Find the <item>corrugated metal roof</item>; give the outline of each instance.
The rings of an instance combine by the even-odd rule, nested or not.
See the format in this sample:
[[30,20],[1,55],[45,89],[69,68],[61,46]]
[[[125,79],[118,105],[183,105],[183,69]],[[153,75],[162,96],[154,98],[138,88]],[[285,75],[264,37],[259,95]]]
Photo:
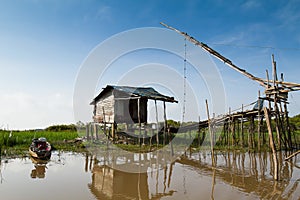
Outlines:
[[134,96],[143,97],[148,99],[159,100],[169,102],[177,102],[175,103],[179,102],[175,100],[174,97],[171,97],[161,94],[151,87],[137,87],[125,86],[121,86],[107,85],[107,87],[102,90],[98,96],[94,98],[92,104],[94,103],[99,99],[107,92],[111,90],[115,90],[123,92],[129,94],[130,96]]

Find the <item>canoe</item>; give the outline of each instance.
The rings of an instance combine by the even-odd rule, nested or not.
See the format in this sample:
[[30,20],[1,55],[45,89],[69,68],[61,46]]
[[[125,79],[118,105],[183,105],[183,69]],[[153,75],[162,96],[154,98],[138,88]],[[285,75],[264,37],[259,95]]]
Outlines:
[[35,138],[33,139],[31,144],[29,148],[29,153],[32,157],[40,159],[50,159],[51,155],[51,147],[50,143],[45,139],[47,138],[42,137],[40,138]]

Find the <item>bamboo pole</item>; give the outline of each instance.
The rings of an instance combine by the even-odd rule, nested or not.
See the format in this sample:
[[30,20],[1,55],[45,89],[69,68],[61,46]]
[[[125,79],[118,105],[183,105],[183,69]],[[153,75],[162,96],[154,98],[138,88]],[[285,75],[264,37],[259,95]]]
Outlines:
[[277,161],[276,148],[274,143],[273,136],[272,132],[270,119],[269,114],[269,112],[267,108],[264,108],[264,112],[267,125],[269,136],[269,140],[270,146],[272,150],[274,165],[274,179],[277,180],[278,180],[278,173],[277,168],[278,166]]
[[[287,137],[286,135],[288,142],[289,149],[290,148],[292,148],[292,143],[291,130],[290,128],[289,119],[287,107],[287,103],[285,101],[284,104],[284,116],[286,123],[287,133]],[[281,81],[284,82],[284,75],[285,74],[281,73]]]
[[157,102],[155,98],[154,102],[155,100],[155,106],[156,116],[156,120],[157,128],[156,126],[157,131],[156,138],[157,146],[158,148],[159,140],[159,128],[158,115]]
[[231,145],[234,146],[235,144],[235,120],[233,116],[232,115],[231,122],[231,133],[232,139],[231,137],[232,140]]
[[214,151],[214,147],[213,134],[211,128],[211,124],[209,112],[208,102],[206,98],[206,109],[208,120],[208,127],[210,135],[211,149],[212,158],[212,162],[213,166],[215,166]]
[[[277,95],[275,92],[274,97],[274,103],[275,119],[276,128],[277,140],[279,150],[281,150],[281,134],[279,126],[279,113],[277,103]],[[272,57],[273,73],[273,86],[276,91],[277,91],[278,85],[276,82],[277,80],[277,72],[276,63],[274,59],[274,55],[272,53]]]
[[140,147],[141,145],[141,123],[140,108],[140,98],[137,99],[138,109],[138,116],[139,130],[139,136],[138,140]]
[[86,126],[86,135],[88,142],[90,140],[89,127],[89,123],[87,123]]
[[284,110],[286,121],[287,126],[288,140],[289,148],[292,148],[292,141],[291,132],[288,113],[287,106],[287,105],[288,104],[284,103]]
[[[266,71],[267,85],[267,90],[270,86],[269,81],[270,83],[269,78],[269,74],[267,69]],[[271,102],[272,101],[268,100],[269,104],[269,108],[271,111]],[[270,97],[269,94],[268,97]]]
[[104,134],[108,137],[109,140],[109,136],[107,135],[106,128],[106,124],[105,111],[104,106],[102,107],[103,115],[103,124],[104,122],[103,130]]
[[227,126],[228,130],[227,134],[229,136],[226,138],[228,138],[227,142],[228,148],[230,145],[230,141],[231,137],[230,139],[231,131],[231,109],[229,106],[228,124],[228,128]]
[[198,147],[200,147],[201,143],[200,135],[201,131],[200,122],[200,114],[198,119],[199,121],[198,132],[198,136],[197,134],[198,138],[197,136],[198,142]]
[[244,108],[243,103],[242,105],[242,111],[241,126],[241,138],[242,136],[241,140],[242,142],[241,143],[243,148],[244,146],[244,131],[243,124],[244,118],[243,114],[244,110],[243,112]]
[[167,124],[166,109],[166,105],[165,101],[163,101],[164,113],[164,132],[163,136],[164,136],[163,143],[164,147],[166,143],[165,139],[166,141],[166,134]]
[[97,142],[99,140],[98,129],[97,124],[95,123],[93,123],[94,129],[95,134]]
[[250,129],[248,135],[248,152],[251,148],[252,150],[255,146],[254,141],[254,116],[250,116]]
[[260,122],[261,121],[260,118],[261,118],[260,113],[260,105],[261,107],[260,102],[260,91],[258,91],[258,118],[257,125],[258,123],[257,127],[258,131],[257,129],[258,133],[258,137],[257,135],[258,139],[257,144],[258,150],[260,153],[260,145],[261,144],[260,137],[260,125],[261,127]]

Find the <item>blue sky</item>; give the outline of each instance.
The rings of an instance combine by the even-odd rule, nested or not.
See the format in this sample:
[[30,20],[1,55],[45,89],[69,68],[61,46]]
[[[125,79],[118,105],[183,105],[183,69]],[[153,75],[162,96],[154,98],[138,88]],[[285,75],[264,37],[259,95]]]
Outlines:
[[[121,32],[136,28],[151,27],[161,27],[161,21],[188,33],[199,40],[209,45],[230,59],[239,66],[260,77],[265,77],[265,68],[271,70],[271,54],[275,54],[279,72],[284,72],[286,80],[292,82],[300,82],[299,76],[300,72],[299,64],[300,54],[300,1],[293,0],[289,1],[232,1],[215,0],[211,1],[176,1],[172,0],[136,1],[121,0],[117,1],[95,1],[91,0],[83,1],[54,1],[25,0],[23,1],[0,1],[0,111],[0,128],[22,129],[43,128],[53,124],[74,123],[73,108],[73,97],[74,85],[82,64],[91,51],[99,44],[112,36]],[[226,110],[230,107],[235,108],[255,100],[258,90],[264,90],[255,83],[242,76],[212,57],[224,81],[226,97]],[[142,61],[173,64],[180,74],[182,65],[180,60],[169,62],[163,62],[161,58],[157,58],[155,53],[145,51],[134,56],[130,56],[115,63],[120,65],[142,64]],[[289,108],[292,115],[298,114],[300,110],[300,92],[292,92],[289,98],[290,102]],[[193,84],[197,84],[192,68],[188,66],[187,77]],[[98,90],[106,84],[115,83],[107,74],[107,79],[99,81]],[[199,103],[202,110],[204,110],[203,99],[208,94],[204,94]],[[169,113],[169,116],[180,120],[180,116]],[[130,62],[130,59],[140,59],[140,62]],[[204,80],[199,80],[200,86]]]

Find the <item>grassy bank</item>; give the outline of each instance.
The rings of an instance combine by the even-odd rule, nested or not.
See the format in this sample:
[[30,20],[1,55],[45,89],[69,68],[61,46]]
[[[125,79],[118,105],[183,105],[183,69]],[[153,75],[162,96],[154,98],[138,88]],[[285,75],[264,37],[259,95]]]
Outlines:
[[50,131],[46,130],[36,131],[32,130],[24,131],[12,131],[0,130],[0,147],[1,155],[5,155],[9,156],[17,154],[18,155],[26,155],[29,146],[33,138],[45,137],[50,142],[54,149],[71,150],[75,150],[79,146],[72,143],[67,143],[66,141],[73,140],[79,136],[77,131]]

